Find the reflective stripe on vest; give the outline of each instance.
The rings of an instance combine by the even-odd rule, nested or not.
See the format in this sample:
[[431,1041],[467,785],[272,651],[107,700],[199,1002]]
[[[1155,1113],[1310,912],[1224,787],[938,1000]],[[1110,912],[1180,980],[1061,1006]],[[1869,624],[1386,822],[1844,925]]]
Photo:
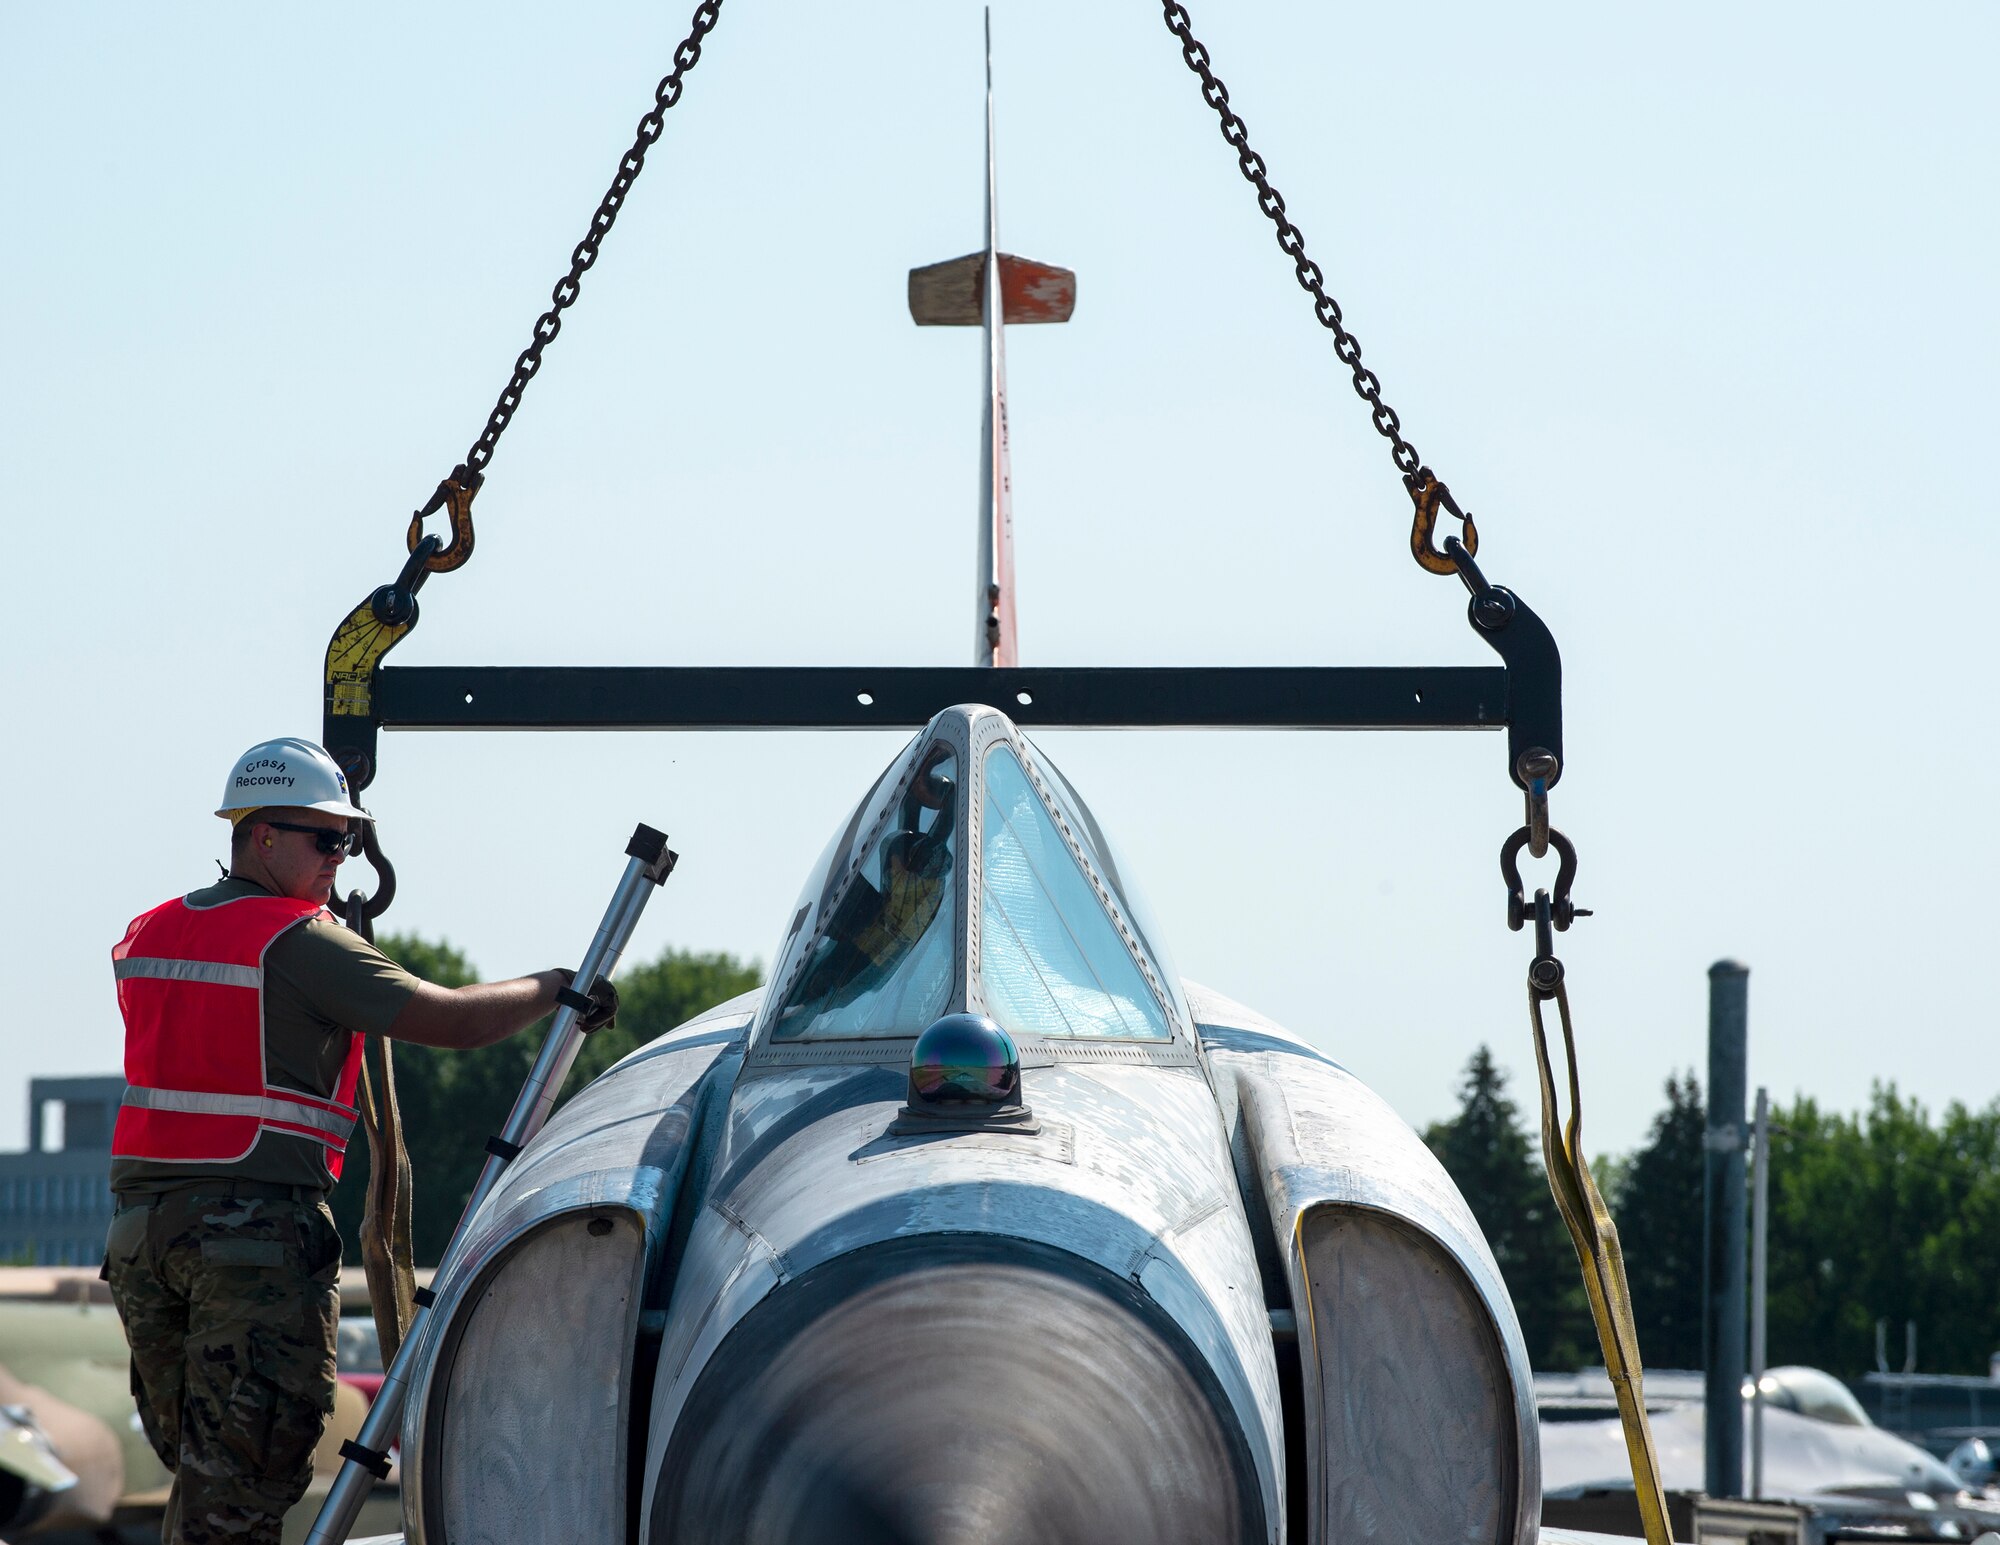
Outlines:
[[358,1118],[358,1113],[336,1114],[335,1109],[322,1102],[287,1097],[286,1091],[271,1088],[265,1096],[208,1093],[127,1086],[122,1104],[140,1109],[234,1116],[253,1116],[268,1121],[308,1127],[322,1140],[343,1150]]
[[320,1143],[329,1172],[337,1180],[357,1114],[354,1103],[363,1047],[359,1035],[348,1035],[343,1063],[330,1097],[269,1084],[264,1037],[264,954],[288,930],[325,912],[313,902],[258,894],[195,909],[177,898],[135,919],[112,954],[120,1008],[125,1022],[125,1072],[128,1088],[113,1132],[112,1155],[173,1164],[233,1164],[249,1159],[266,1131]]
[[259,989],[264,985],[262,968],[203,961],[133,957],[113,961],[115,980],[148,979],[194,982]]

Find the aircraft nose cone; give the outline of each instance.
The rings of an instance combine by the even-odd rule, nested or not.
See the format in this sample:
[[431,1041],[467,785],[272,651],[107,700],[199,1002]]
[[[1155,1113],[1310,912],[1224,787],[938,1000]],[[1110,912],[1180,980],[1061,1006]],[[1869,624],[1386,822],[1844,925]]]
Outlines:
[[1194,1349],[1137,1290],[1075,1259],[1018,1240],[903,1239],[837,1260],[782,1287],[740,1323],[714,1354],[681,1415],[660,1472],[649,1538],[793,1545],[1098,1545],[1117,1540],[1212,1545],[1263,1537],[1248,1449]]

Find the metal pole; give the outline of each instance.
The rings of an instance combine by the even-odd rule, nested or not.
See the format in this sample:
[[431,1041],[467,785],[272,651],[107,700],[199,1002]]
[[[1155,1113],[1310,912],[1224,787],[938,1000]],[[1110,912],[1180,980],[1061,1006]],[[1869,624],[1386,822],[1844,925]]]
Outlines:
[[[401,1418],[411,1371],[429,1323],[430,1300],[424,1297],[356,1438],[342,1448],[344,1460],[304,1545],[343,1545]],[[435,1273],[434,1284],[442,1284],[455,1263],[470,1224],[510,1161],[540,1130],[582,1043],[574,1006],[559,1007],[536,1061],[501,1133],[489,1142],[487,1160]],[[626,849],[629,861],[610,905],[576,972],[577,990],[582,992],[613,971],[654,889],[664,883],[676,860],[662,833],[641,824]]]
[[1710,967],[1709,1036],[1709,1091],[1704,1172],[1705,1491],[1713,1497],[1740,1498],[1743,1494],[1743,1384],[1745,1369],[1746,1186],[1744,1140],[1747,1069],[1747,966],[1723,960]]
[[1762,1500],[1764,1467],[1764,1396],[1762,1381],[1767,1365],[1767,1290],[1769,1162],[1771,1133],[1767,1090],[1760,1086],[1756,1093],[1754,1126],[1752,1254],[1751,1267],[1751,1376],[1753,1381],[1750,1497]]

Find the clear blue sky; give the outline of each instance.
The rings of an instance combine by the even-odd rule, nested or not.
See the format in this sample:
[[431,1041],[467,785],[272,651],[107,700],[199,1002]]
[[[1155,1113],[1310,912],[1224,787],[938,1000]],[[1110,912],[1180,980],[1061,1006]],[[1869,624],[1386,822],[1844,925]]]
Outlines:
[[[1752,964],[1752,1080],[1853,1108],[1885,1077],[1931,1101],[1993,1098],[1994,736],[1987,625],[2000,545],[1988,466],[1999,399],[1991,7],[1209,4],[1194,19],[1414,442],[1481,519],[1485,567],[1547,617],[1566,652],[1570,765],[1555,811],[1584,858],[1576,896],[1599,913],[1563,941],[1581,1024],[1592,1149],[1640,1141],[1669,1071],[1703,1061],[1705,967],[1728,954]],[[9,716],[0,1147],[21,1143],[24,1077],[115,1068],[120,1040],[105,953],[131,915],[213,874],[222,773],[249,742],[317,729],[320,655],[333,624],[399,564],[404,520],[476,432],[688,20],[675,6],[0,7],[0,289],[10,299],[0,394]],[[955,663],[975,550],[977,341],[909,324],[903,273],[979,241],[980,9],[968,0],[846,8],[734,1],[492,468],[471,566],[432,582],[401,663]],[[1075,322],[1011,336],[1021,651],[1031,663],[1485,663],[1454,586],[1409,563],[1405,496],[1152,6],[1005,0],[994,15],[1004,246],[1079,271]],[[1486,1040],[1531,1096],[1521,936],[1507,934],[1494,853],[1520,815],[1499,736],[1065,735],[1046,742],[1130,854],[1185,970],[1311,1036],[1420,1122],[1448,1112],[1465,1059]],[[370,796],[403,879],[388,925],[450,937],[490,975],[573,961],[597,921],[635,819],[666,827],[685,857],[637,940],[768,956],[807,865],[897,741],[892,736],[397,737]]]

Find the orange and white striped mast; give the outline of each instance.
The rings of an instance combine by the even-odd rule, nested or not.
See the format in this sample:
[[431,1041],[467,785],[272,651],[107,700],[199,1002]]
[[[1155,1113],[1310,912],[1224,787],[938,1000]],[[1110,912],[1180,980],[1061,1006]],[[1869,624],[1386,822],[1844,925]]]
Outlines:
[[1075,305],[1074,273],[1000,252],[998,245],[997,184],[989,9],[986,21],[985,243],[982,251],[910,272],[909,299],[913,319],[920,325],[981,325],[983,336],[983,404],[980,486],[980,533],[975,605],[974,664],[1007,667],[1018,664],[1016,600],[1012,550],[1011,478],[1004,350],[1005,323],[1067,322]]
[[985,13],[986,69],[985,116],[986,180],[985,242],[982,305],[985,393],[982,427],[981,521],[974,663],[1007,667],[1018,664],[1016,611],[1012,553],[1011,479],[1005,380],[1004,311],[998,244],[997,186],[989,8]]

